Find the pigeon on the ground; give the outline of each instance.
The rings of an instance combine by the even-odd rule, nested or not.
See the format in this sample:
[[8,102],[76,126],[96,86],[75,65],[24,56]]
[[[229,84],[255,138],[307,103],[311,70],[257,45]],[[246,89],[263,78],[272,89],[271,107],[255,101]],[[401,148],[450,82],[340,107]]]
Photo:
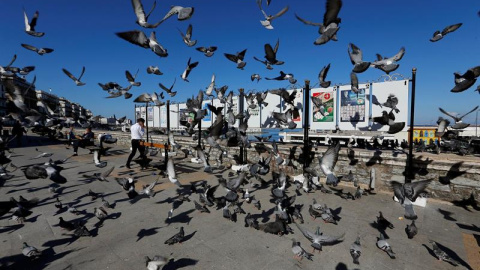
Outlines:
[[29,246],[25,241],[23,244],[22,254],[27,257],[32,258],[37,258],[41,255],[43,253],[36,248],[32,246]]
[[383,234],[381,233],[380,232],[380,236],[381,237],[377,238],[377,243],[376,243],[378,248],[384,251],[388,254],[391,259],[395,259],[396,258],[395,254],[392,249],[388,242],[385,239]]
[[411,224],[406,226],[405,230],[409,239],[413,239],[413,238],[418,232],[418,230],[415,224],[415,222],[416,221],[412,220]]
[[170,238],[166,240],[164,244],[172,245],[177,243],[181,243],[183,240],[185,236],[184,229],[184,227],[181,227],[179,232],[174,235]]
[[313,260],[312,257],[314,255],[307,252],[300,246],[300,242],[298,242],[294,239],[292,237],[292,251],[295,256],[294,257],[295,259],[300,260],[304,258],[304,257],[308,259],[309,260]]
[[362,252],[362,248],[360,242],[360,237],[357,237],[356,241],[351,245],[350,249],[350,253],[353,259],[353,263],[355,264],[359,264],[359,257],[360,257]]
[[165,264],[166,265],[169,261],[168,258],[156,255],[151,259],[147,256],[145,256],[145,261],[147,269],[148,270],[161,270]]
[[451,258],[447,253],[440,249],[435,241],[431,240],[429,241],[432,245],[433,251],[438,260],[447,262],[453,265],[453,266],[457,266],[458,264],[458,262]]

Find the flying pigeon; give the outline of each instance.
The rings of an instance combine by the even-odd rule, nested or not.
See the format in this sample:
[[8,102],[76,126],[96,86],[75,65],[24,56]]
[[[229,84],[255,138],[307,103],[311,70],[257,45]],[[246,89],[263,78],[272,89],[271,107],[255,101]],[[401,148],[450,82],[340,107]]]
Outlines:
[[[141,82],[135,82],[135,80],[138,73],[138,69],[136,74],[135,76],[131,76],[133,75],[127,70],[125,72],[126,77],[130,84],[130,85],[135,86],[141,86]],[[147,74],[148,72],[148,67],[147,69]]]
[[21,44],[21,46],[27,49],[35,52],[39,54],[40,55],[44,55],[44,54],[53,52],[54,50],[50,48],[37,48],[33,46],[26,44]]
[[176,6],[172,6],[168,13],[167,13],[161,21],[162,22],[174,15],[177,14],[177,19],[180,21],[190,19],[194,12],[194,7],[188,7]]
[[322,233],[320,233],[320,229],[321,228],[317,227],[317,231],[314,233],[303,228],[299,225],[296,222],[295,224],[297,227],[306,238],[312,243],[311,246],[312,246],[314,250],[322,251],[322,244],[332,244],[341,241],[340,239],[344,237],[345,233],[339,236],[329,236]]
[[320,84],[320,86],[324,88],[328,88],[330,86],[331,82],[332,81],[326,81],[326,77],[328,72],[330,68],[330,64],[326,65],[328,66],[323,67],[318,76]]
[[200,62],[197,62],[191,63],[191,59],[190,57],[187,63],[187,66],[183,73],[182,73],[181,77],[184,81],[189,82],[188,78],[187,80],[189,74],[193,68],[195,68],[198,64]]
[[147,72],[148,74],[163,75],[163,74],[160,70],[158,66],[148,66],[147,68]]
[[420,181],[408,183],[403,184],[396,181],[392,181],[391,184],[393,188],[394,194],[401,204],[404,204],[405,198],[408,198],[410,201],[415,202],[417,198],[425,189],[430,183],[433,180],[424,180]]
[[351,61],[354,66],[352,71],[356,73],[361,73],[365,71],[369,68],[371,63],[369,62],[364,62],[363,59],[363,54],[361,50],[355,45],[351,43],[350,42],[348,50],[349,56]]
[[35,37],[40,37],[44,36],[45,33],[43,32],[36,32],[35,30],[35,26],[36,26],[39,14],[39,13],[40,12],[36,11],[31,21],[29,23],[29,20],[27,16],[25,9],[24,11],[25,30],[25,32],[28,34]]
[[237,52],[237,54],[232,54],[224,53],[225,57],[229,60],[237,64],[237,68],[243,70],[247,63],[243,61],[244,59],[245,54],[247,50],[247,49],[244,50],[240,52]]
[[179,29],[178,30],[180,33],[184,42],[188,47],[192,47],[192,46],[196,45],[197,41],[198,40],[191,40],[192,36],[192,26],[190,23],[187,29],[186,34],[182,34],[184,33]]
[[261,79],[261,76],[258,74],[252,74],[251,77],[251,81],[254,82],[252,81],[257,80],[257,84]]
[[71,79],[74,81],[77,86],[82,86],[86,84],[80,81],[82,77],[83,76],[85,71],[85,66],[84,68],[83,66],[82,71],[78,79],[74,76],[67,70],[64,68],[62,68],[63,72]]
[[397,62],[401,60],[403,57],[405,53],[405,49],[406,48],[402,47],[399,52],[395,55],[389,58],[385,58],[378,54],[377,55],[377,61],[372,62],[371,65],[376,68],[381,70],[388,74],[398,69],[399,65]]
[[320,163],[320,167],[322,171],[326,176],[327,177],[326,184],[329,185],[337,186],[337,185],[339,181],[338,179],[333,172],[335,166],[338,159],[340,147],[340,143],[336,142],[330,146],[329,147],[321,158],[319,159]]
[[145,33],[139,30],[132,30],[134,31],[120,32],[116,33],[117,36],[131,43],[136,45],[147,49],[149,48],[156,54],[161,57],[167,57],[168,53],[166,49],[157,41],[155,31],[151,32],[148,39]]
[[280,10],[277,14],[273,15],[267,15],[263,9],[262,8],[262,0],[257,0],[257,4],[259,7],[265,19],[260,21],[263,26],[267,29],[272,30],[273,28],[272,24],[271,26],[271,21],[281,16],[287,12],[289,8],[288,6],[287,6]]
[[455,87],[450,91],[455,93],[459,92],[462,92],[468,89],[472,86],[474,85],[477,80],[477,77],[480,76],[480,66],[476,66],[476,67],[471,68],[464,73],[463,75],[456,72],[454,73],[454,77]]
[[440,111],[445,114],[451,117],[455,120],[455,124],[451,127],[454,129],[464,129],[469,126],[470,126],[470,124],[462,122],[462,119],[469,114],[475,111],[480,107],[478,106],[477,106],[468,112],[463,115],[459,116],[455,116],[449,113],[443,109],[441,108],[439,108]]
[[264,78],[267,80],[287,80],[291,83],[289,84],[294,84],[298,81],[294,78],[294,75],[290,73],[291,74],[287,74],[282,71],[280,71],[280,76],[273,78]]
[[446,27],[440,32],[439,30],[435,31],[435,32],[430,40],[432,42],[436,42],[440,40],[446,35],[455,31],[462,26],[462,23],[457,23],[459,24],[450,25]]
[[339,25],[341,21],[341,18],[338,18],[338,15],[342,6],[342,0],[326,0],[326,11],[323,19],[323,23],[317,23],[305,20],[300,17],[296,14],[295,15],[297,19],[305,24],[319,27],[319,33],[321,36],[317,38],[314,42],[315,45],[321,45],[326,43],[331,40],[336,41],[338,40],[336,35],[339,29]]
[[155,0],[151,9],[147,15],[145,14],[143,6],[141,2],[141,0],[131,0],[132,4],[135,14],[137,18],[136,23],[141,26],[145,28],[156,28],[162,21],[156,22],[158,23],[152,24],[148,23],[147,21],[151,13],[152,13],[156,6],[156,2]]
[[197,47],[196,50],[202,52],[206,57],[210,57],[213,56],[214,52],[218,49],[217,48],[216,46],[211,46],[209,47]]

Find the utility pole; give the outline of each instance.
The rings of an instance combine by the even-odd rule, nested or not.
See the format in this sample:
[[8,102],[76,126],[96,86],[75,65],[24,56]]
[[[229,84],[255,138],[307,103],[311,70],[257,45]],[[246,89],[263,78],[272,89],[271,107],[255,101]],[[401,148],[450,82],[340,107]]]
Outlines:
[[303,90],[303,102],[304,111],[303,109],[304,135],[304,161],[303,168],[304,172],[305,170],[309,165],[308,163],[310,154],[309,130],[309,115],[310,111],[309,107],[310,91],[310,85],[309,87],[310,82],[309,80],[305,80],[305,86]]
[[[244,111],[244,89],[240,87],[239,92],[240,92],[239,97],[239,109],[240,113],[243,113]],[[243,143],[242,144],[240,147],[240,151],[239,155],[241,163],[244,164],[245,162],[244,152],[244,148]],[[244,122],[244,120],[242,117],[240,120],[240,126],[242,126]]]
[[416,73],[417,69],[416,68],[412,68],[412,94],[411,99],[410,120],[409,145],[409,152],[407,162],[405,177],[405,183],[410,183],[412,180],[414,176],[413,171],[413,135],[414,131],[415,101],[416,79]]

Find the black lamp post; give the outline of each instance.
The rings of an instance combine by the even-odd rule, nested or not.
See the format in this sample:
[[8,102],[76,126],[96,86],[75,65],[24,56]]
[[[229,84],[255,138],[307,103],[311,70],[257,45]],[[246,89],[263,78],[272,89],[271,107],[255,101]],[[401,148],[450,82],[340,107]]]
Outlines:
[[409,143],[409,151],[405,175],[405,181],[406,183],[410,183],[414,177],[413,172],[413,134],[414,130],[415,102],[416,79],[416,73],[417,69],[413,67],[412,72],[412,88],[411,99],[410,118],[410,122]]

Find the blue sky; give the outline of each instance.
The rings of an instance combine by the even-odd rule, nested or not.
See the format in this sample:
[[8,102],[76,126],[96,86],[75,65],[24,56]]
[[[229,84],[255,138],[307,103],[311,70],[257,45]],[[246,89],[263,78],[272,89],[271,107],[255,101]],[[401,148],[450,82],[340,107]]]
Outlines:
[[[462,72],[480,64],[480,18],[477,13],[480,9],[480,2],[475,0],[449,1],[443,0],[367,1],[345,0],[339,15],[342,19],[337,41],[318,46],[313,45],[319,28],[305,25],[294,18],[295,13],[308,20],[322,22],[326,1],[312,0],[297,1],[275,0],[268,7],[263,3],[267,14],[275,14],[287,4],[290,8],[288,12],[273,22],[274,30],[264,29],[259,22],[263,17],[254,0],[186,0],[174,1],[159,0],[149,22],[161,20],[172,5],[195,6],[195,13],[189,21],[179,21],[172,17],[155,29],[158,41],[168,50],[169,56],[162,59],[151,51],[131,44],[117,37],[114,33],[139,29],[149,34],[151,29],[143,29],[135,23],[136,18],[129,0],[115,1],[65,0],[22,1],[5,1],[0,10],[0,62],[4,65],[9,62],[13,54],[18,54],[16,66],[35,65],[36,69],[28,78],[37,75],[37,88],[44,90],[52,89],[52,93],[82,104],[97,114],[134,117],[133,97],[145,92],[159,91],[158,82],[168,86],[177,78],[175,89],[180,92],[171,100],[182,101],[208,86],[212,73],[216,73],[217,85],[228,85],[230,90],[246,89],[263,90],[286,87],[289,83],[263,80],[258,83],[250,81],[250,74],[258,73],[263,77],[277,77],[280,70],[294,74],[300,83],[309,78],[313,84],[318,83],[318,73],[326,64],[331,63],[331,68],[327,78],[334,84],[347,84],[352,66],[347,53],[347,45],[352,42],[362,49],[365,59],[373,61],[376,53],[392,57],[403,45],[407,50],[396,72],[410,78],[412,66],[417,68],[416,123],[433,124],[441,114],[438,107],[451,112],[466,112],[479,104],[479,93],[473,91],[479,83],[463,93],[451,93],[454,71]],[[127,69],[134,73],[140,68],[138,79],[143,86],[131,90],[133,99],[105,99],[106,94],[96,83],[114,81],[126,86],[127,82],[124,75]],[[286,63],[282,66],[275,66],[274,70],[268,70],[260,63],[253,60],[253,56],[263,59],[265,43],[273,44],[280,38],[280,47],[276,57]],[[26,8],[30,19],[37,9],[40,13],[36,31],[47,32],[43,38],[36,38],[25,34],[22,7]],[[436,44],[429,41],[434,31],[459,22],[463,23],[462,27]],[[222,53],[235,53],[247,48],[245,70],[238,70]],[[65,68],[78,76],[83,65],[87,68],[84,77],[85,86],[77,87],[60,69]],[[193,38],[199,42],[193,47],[187,47],[183,42],[177,28],[185,32],[188,24],[193,24]],[[52,54],[40,56],[21,47],[21,43],[56,49]],[[190,83],[182,81],[180,77],[189,58],[200,63],[189,76]],[[371,68],[358,76],[361,82],[377,80],[384,72]],[[210,59],[194,49],[195,47],[215,45],[219,49]],[[158,65],[164,76],[146,74],[146,67],[150,65]],[[154,1],[142,0],[145,9],[149,10]],[[466,118],[466,122],[475,123],[475,112]]]

